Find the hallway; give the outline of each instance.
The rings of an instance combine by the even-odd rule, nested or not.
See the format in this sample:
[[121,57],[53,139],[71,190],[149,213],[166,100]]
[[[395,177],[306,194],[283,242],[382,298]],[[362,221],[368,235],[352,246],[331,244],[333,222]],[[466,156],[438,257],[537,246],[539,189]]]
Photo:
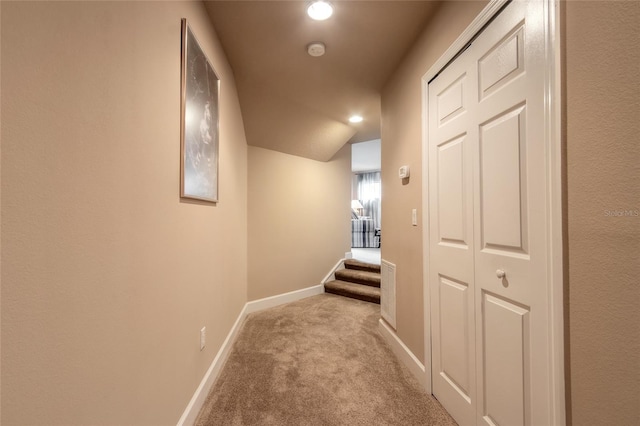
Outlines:
[[201,425],[373,425],[456,425],[434,397],[427,394],[404,366],[400,364],[378,331],[379,305],[327,294],[322,294],[253,314],[247,318],[226,364],[205,403],[196,424]]
[[[303,309],[304,303],[331,298],[327,295],[246,316],[289,298],[321,293],[324,278],[352,247],[348,201],[353,200],[351,144],[379,138],[385,259],[394,265],[396,328],[381,334],[417,378],[429,381],[433,300],[424,282],[437,273],[431,266],[429,184],[428,149],[423,149],[425,100],[421,79],[456,49],[451,48],[476,18],[489,18],[505,1],[337,1],[334,19],[312,22],[302,1],[37,2],[0,0],[2,40],[0,263],[1,424],[6,425],[192,425],[214,380],[231,392],[228,401],[214,395],[219,412],[207,418],[243,423],[274,409],[266,423],[292,420],[274,404],[282,397],[294,414],[314,413],[311,423],[397,422],[385,404],[397,404],[404,425],[412,415],[428,421],[425,407],[434,401],[411,386],[404,371],[396,388],[378,374],[382,371],[401,371],[365,311],[360,322],[333,317],[328,306]],[[555,208],[556,223],[545,239],[560,249],[545,258],[553,263],[546,274],[559,277],[546,306],[555,312],[553,355],[558,379],[548,395],[556,400],[557,420],[528,424],[583,425],[636,425],[640,416],[640,308],[638,245],[640,240],[639,135],[640,1],[537,1],[525,0],[534,7],[542,6],[555,27],[538,34],[558,36],[535,46],[551,50],[544,58],[562,66],[544,75],[559,96],[544,101],[555,110],[544,138],[562,142],[545,145],[556,166],[543,169],[562,184],[551,186],[527,179],[526,193],[535,186]],[[219,81],[217,203],[180,197],[185,123],[193,118],[182,103],[184,69],[182,19],[186,20]],[[520,289],[514,278],[526,274],[485,258],[483,272],[494,288],[485,290],[447,280],[448,300],[463,300],[461,294],[478,294],[477,304],[458,302],[458,312],[470,315],[489,307],[492,324],[508,329],[501,315],[514,319],[507,331],[519,334],[534,316],[529,304],[499,292]],[[464,206],[480,206],[481,171],[507,171],[506,163],[481,165],[475,153],[475,166],[451,177],[472,176],[463,193],[474,195]],[[258,348],[231,345],[246,318],[247,328],[265,323],[292,334],[282,345],[271,332],[255,336]],[[229,373],[219,378],[225,361],[230,368],[241,351],[269,362],[241,363],[244,384],[233,390]],[[326,341],[317,358],[302,350],[318,346],[306,340],[331,327],[348,332],[339,339]],[[526,213],[527,242],[504,261],[515,262],[530,257],[533,238],[542,239]],[[484,256],[487,239],[467,214],[468,245]],[[522,205],[494,190],[490,207],[501,212],[526,212]],[[510,114],[526,104],[518,101],[503,121],[513,132],[533,121]],[[306,365],[314,375],[309,386],[285,388]],[[443,151],[452,165],[462,165],[463,143]],[[364,354],[380,356],[352,376],[348,368]],[[306,46],[319,40],[327,44],[325,57],[310,57]],[[520,144],[510,143],[512,158],[539,158]],[[503,69],[532,62],[524,60],[483,62]],[[363,352],[351,346],[356,336],[367,336],[369,344]],[[510,52],[525,52],[512,38],[504,39]],[[482,332],[482,323],[467,323],[465,333]],[[493,221],[492,230],[501,236],[507,222]],[[526,81],[524,67],[508,85]],[[234,404],[254,404],[242,415]],[[360,124],[347,121],[354,113],[364,117]],[[411,171],[409,178],[400,178],[403,165]],[[445,190],[452,205],[461,200]],[[302,314],[294,319],[285,314],[292,309]],[[522,353],[520,341],[507,340]],[[478,371],[485,367],[472,353]],[[497,91],[482,97],[493,102]],[[515,394],[497,386],[509,399]],[[407,394],[423,403],[408,403]],[[258,393],[273,385],[273,393]]]

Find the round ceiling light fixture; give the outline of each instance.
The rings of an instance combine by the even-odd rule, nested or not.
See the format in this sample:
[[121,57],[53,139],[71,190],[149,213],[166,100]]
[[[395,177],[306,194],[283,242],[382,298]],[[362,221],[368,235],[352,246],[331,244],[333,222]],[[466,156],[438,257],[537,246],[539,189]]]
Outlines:
[[323,0],[319,0],[314,2],[308,7],[307,12],[312,19],[321,21],[327,19],[331,16],[333,12],[333,8],[331,4]]
[[323,43],[319,42],[313,42],[307,46],[307,50],[309,55],[313,57],[319,57],[324,55],[326,50],[326,46]]
[[354,115],[350,117],[349,120],[350,123],[359,123],[363,121],[363,117],[358,115]]

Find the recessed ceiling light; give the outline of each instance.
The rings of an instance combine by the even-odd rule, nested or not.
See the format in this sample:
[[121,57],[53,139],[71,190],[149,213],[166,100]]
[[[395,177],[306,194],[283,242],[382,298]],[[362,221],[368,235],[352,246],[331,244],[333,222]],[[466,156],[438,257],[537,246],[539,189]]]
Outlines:
[[326,20],[331,16],[333,12],[333,8],[330,3],[320,0],[314,2],[308,7],[307,12],[310,17],[315,20]]
[[358,115],[354,115],[349,118],[349,122],[354,123],[359,123],[363,121],[363,117]]

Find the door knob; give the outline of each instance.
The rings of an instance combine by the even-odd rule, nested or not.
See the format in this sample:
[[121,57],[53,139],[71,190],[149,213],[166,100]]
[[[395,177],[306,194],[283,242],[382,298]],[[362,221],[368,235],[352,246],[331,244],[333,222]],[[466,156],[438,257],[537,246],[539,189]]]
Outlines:
[[502,269],[498,269],[497,268],[496,273],[497,278],[502,279],[506,277],[506,272]]

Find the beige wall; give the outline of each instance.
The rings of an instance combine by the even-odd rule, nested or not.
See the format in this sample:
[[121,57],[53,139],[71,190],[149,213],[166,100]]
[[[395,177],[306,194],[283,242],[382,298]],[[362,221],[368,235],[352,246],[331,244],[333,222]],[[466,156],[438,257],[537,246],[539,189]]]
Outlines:
[[[397,294],[397,313],[396,322],[398,335],[420,360],[424,361],[422,230],[423,223],[419,220],[417,227],[411,225],[411,209],[416,208],[420,218],[422,205],[421,124],[422,98],[421,78],[472,21],[485,5],[484,1],[461,2],[445,2],[436,13],[423,33],[383,89],[382,98],[382,217],[383,241],[381,252],[382,258],[396,264]],[[412,172],[408,184],[398,178],[397,169],[403,165],[409,165]]]
[[[2,320],[1,322],[2,314],[2,300],[1,296],[2,292],[2,263],[0,260],[0,424],[2,421],[2,360],[1,354],[2,352],[2,337],[1,328]],[[2,207],[1,196],[2,192],[1,177],[0,179],[0,250],[1,252],[2,218]],[[2,24],[1,26],[2,18],[2,8],[0,4],[0,33],[1,35]],[[2,66],[1,53],[2,49],[0,45],[0,81],[1,81],[1,72]],[[0,131],[0,160],[1,158],[2,132]],[[0,122],[2,124],[2,116],[1,112],[2,108],[0,100]],[[0,86],[0,99],[2,99],[1,90],[1,83]],[[0,163],[0,177],[2,168],[1,165],[1,160]],[[1,46],[1,36],[0,38],[0,44]],[[1,130],[1,124],[0,125],[0,130]],[[1,260],[1,254],[0,257]]]
[[351,146],[346,144],[329,162],[320,162],[257,147],[249,147],[248,162],[249,166],[248,183],[249,209],[248,214],[249,246],[248,296],[250,301],[320,284],[322,279],[350,248]]
[[[2,425],[43,424],[176,424],[246,301],[247,240],[246,225],[246,143],[233,77],[201,2],[76,2],[60,3],[2,2],[2,364]],[[183,202],[179,200],[180,19],[186,16],[221,78],[220,201],[217,206]],[[207,326],[207,347],[199,351],[199,329]]]
[[[565,38],[566,42],[566,103],[568,215],[568,250],[571,401],[574,425],[640,425],[640,216],[640,91],[640,28],[640,2],[577,2],[569,1],[567,5]],[[633,211],[632,216],[613,216],[607,211]]]

